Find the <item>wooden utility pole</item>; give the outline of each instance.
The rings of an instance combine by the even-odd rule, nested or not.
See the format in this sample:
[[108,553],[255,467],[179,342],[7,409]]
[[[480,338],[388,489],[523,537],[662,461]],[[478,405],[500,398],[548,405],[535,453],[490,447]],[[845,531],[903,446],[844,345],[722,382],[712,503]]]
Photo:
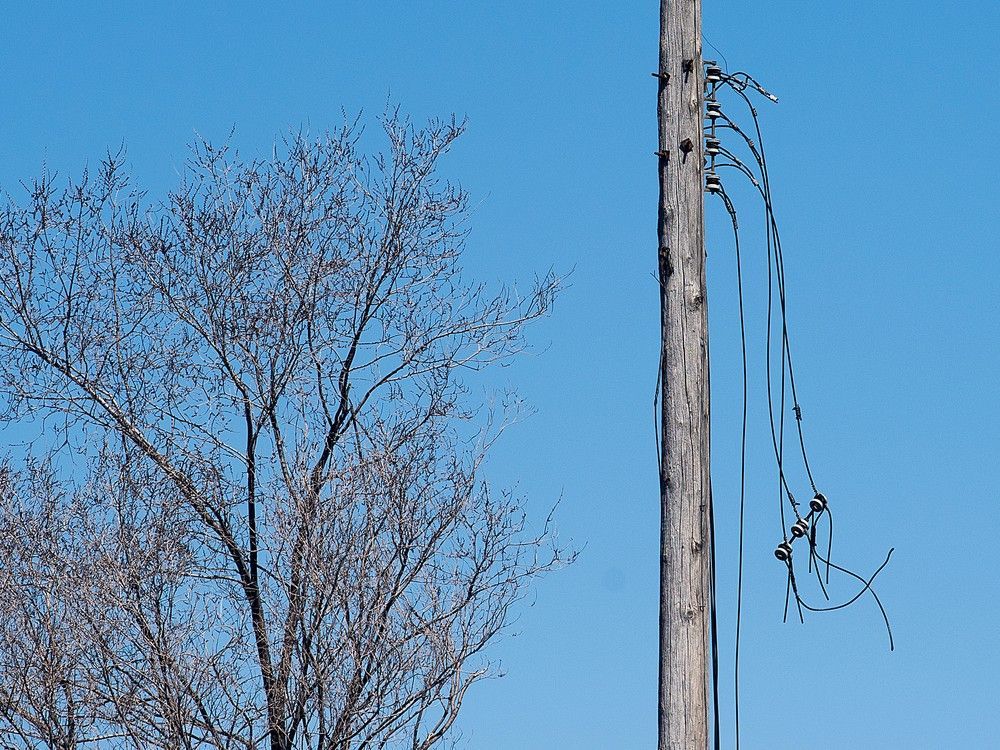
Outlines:
[[705,750],[709,744],[710,629],[712,594],[712,549],[709,423],[709,379],[704,232],[703,79],[700,0],[661,0],[660,61],[658,73],[659,167],[658,267],[661,292],[661,433],[660,458],[661,552],[659,699],[658,708],[659,750]]

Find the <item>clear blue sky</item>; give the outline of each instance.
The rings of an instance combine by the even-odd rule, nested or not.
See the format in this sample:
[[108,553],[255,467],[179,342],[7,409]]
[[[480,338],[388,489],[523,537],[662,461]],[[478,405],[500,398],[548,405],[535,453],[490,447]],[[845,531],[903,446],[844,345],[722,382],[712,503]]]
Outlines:
[[[562,536],[585,548],[577,566],[546,579],[498,651],[508,675],[478,687],[461,722],[467,747],[478,750],[643,749],[655,746],[657,489],[651,417],[656,351],[654,95],[658,2],[447,2],[233,3],[9,3],[0,32],[0,184],[8,190],[43,167],[66,174],[98,161],[106,147],[127,143],[135,176],[156,192],[171,186],[194,132],[221,141],[234,125],[243,152],[260,152],[289,127],[325,128],[341,122],[341,108],[378,114],[389,95],[415,116],[468,114],[471,129],[446,164],[477,200],[467,267],[487,279],[529,279],[536,271],[576,269],[554,315],[534,331],[538,354],[492,376],[491,385],[516,384],[537,413],[506,436],[490,468],[497,483],[517,483],[538,521],[558,495]],[[997,212],[992,184],[998,173],[1000,3],[705,1],[705,33],[735,67],[752,71],[782,98],[780,105],[763,107],[778,215],[783,226],[799,384],[820,485],[838,508],[838,558],[870,570],[893,544],[897,552],[879,587],[896,629],[897,651],[889,655],[877,612],[868,600],[850,610],[782,626],[783,572],[771,555],[777,525],[759,380],[753,383],[744,633],[744,749],[996,748],[998,595],[993,528],[1000,436]],[[723,675],[728,678],[731,658],[739,412],[738,342],[732,250],[724,214],[712,204],[709,229],[715,496],[718,509]],[[748,313],[757,334],[762,328],[759,275],[749,272]],[[748,266],[764,264],[759,235],[749,233],[745,252]],[[749,192],[736,191],[746,217],[756,216]],[[724,723],[732,710],[726,683]]]

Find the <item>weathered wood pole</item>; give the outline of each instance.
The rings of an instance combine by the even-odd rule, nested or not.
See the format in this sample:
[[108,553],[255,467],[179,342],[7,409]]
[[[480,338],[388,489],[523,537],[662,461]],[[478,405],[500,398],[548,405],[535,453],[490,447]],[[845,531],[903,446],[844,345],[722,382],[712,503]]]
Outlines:
[[700,0],[661,0],[660,59],[658,74],[659,170],[658,263],[661,294],[661,442],[660,449],[661,561],[658,724],[659,750],[705,750],[709,744],[710,641],[712,562],[708,341],[704,234],[703,91]]

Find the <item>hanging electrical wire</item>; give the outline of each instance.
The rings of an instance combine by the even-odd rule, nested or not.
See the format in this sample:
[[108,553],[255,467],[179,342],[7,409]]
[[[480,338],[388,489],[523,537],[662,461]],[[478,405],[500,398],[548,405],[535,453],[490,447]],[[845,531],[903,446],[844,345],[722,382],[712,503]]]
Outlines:
[[[706,176],[706,190],[710,193],[717,193],[721,197],[731,220],[735,251],[738,304],[740,324],[742,379],[742,418],[741,438],[738,558],[734,676],[735,720],[738,727],[740,719],[739,673],[741,640],[742,588],[744,553],[745,504],[746,496],[746,460],[748,409],[748,363],[747,342],[743,296],[742,262],[738,219],[735,207],[725,191],[715,170],[717,156],[724,152],[715,132],[715,118],[711,118],[706,140],[706,151],[709,161]],[[710,67],[706,71],[706,81],[708,85],[707,104],[711,105],[716,99],[716,92],[721,79],[721,69]],[[716,686],[715,710],[716,722],[715,740],[717,748],[720,743],[718,693]],[[737,749],[739,745],[739,732],[737,731]],[[716,538],[713,533],[713,547]],[[713,650],[717,650],[713,643]]]
[[[734,672],[735,722],[739,725],[740,695],[740,660],[742,605],[742,585],[744,561],[744,541],[746,494],[746,469],[748,406],[748,365],[747,342],[743,293],[742,264],[738,220],[735,208],[728,195],[720,184],[718,192],[723,201],[731,220],[734,239],[741,346],[742,390],[742,401],[740,455],[740,481],[737,588]],[[739,745],[739,733],[737,732],[737,749]]]
[[[743,262],[737,209],[726,190],[718,170],[729,169],[747,179],[763,201],[767,271],[767,306],[765,338],[765,379],[770,433],[776,468],[781,539],[773,553],[787,568],[784,621],[794,600],[800,621],[804,622],[804,612],[831,612],[849,607],[870,593],[882,616],[888,634],[890,651],[894,649],[894,640],[888,614],[872,584],[889,563],[893,550],[889,551],[881,565],[867,578],[832,560],[833,536],[833,515],[827,498],[818,490],[807,447],[788,322],[787,285],[784,250],[772,200],[771,183],[759,116],[748,92],[755,93],[775,103],[778,99],[747,72],[727,73],[712,61],[706,61],[705,144],[706,163],[705,192],[719,196],[730,218],[734,237],[742,358],[742,419],[734,680],[736,748],[740,747],[740,653],[743,599],[746,504],[746,477],[748,382],[747,333],[744,304]],[[830,571],[836,571],[862,584],[861,589],[841,603],[817,606],[806,601],[797,578],[792,547],[799,540],[806,540],[809,576],[814,573],[821,596],[830,602]],[[807,512],[803,514],[786,469],[785,442],[786,403],[793,414],[801,464],[812,493]],[[717,94],[724,88],[734,93],[750,114],[753,132],[749,132],[725,111]],[[722,141],[721,131],[732,132],[750,156],[749,162]],[[772,357],[775,307],[777,311],[778,377],[776,382]],[[827,540],[825,556],[819,549],[817,538],[822,522],[826,522]],[[786,502],[795,520],[786,526]],[[718,716],[715,741],[718,748]],[[713,626],[714,630],[714,584],[713,580]]]

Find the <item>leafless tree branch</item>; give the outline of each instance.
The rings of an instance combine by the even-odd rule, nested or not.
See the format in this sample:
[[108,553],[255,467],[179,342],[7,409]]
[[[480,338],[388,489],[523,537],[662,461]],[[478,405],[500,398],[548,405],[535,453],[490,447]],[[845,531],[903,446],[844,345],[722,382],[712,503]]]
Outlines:
[[500,428],[467,395],[467,377],[491,363],[507,361],[522,349],[525,325],[548,312],[559,281],[548,275],[527,296],[466,282],[459,263],[465,237],[466,194],[435,171],[464,126],[453,120],[417,128],[393,111],[383,118],[388,150],[365,157],[357,122],[320,138],[290,137],[267,160],[242,160],[229,149],[196,143],[181,187],[160,204],[151,204],[124,174],[122,154],[110,154],[98,170],[60,188],[48,175],[28,185],[25,200],[9,197],[0,212],[0,417],[13,428],[44,424],[44,433],[0,464],[0,743],[14,748],[111,748],[323,750],[426,749],[447,739],[469,687],[492,672],[485,652],[532,578],[569,559],[548,532],[530,534],[517,497],[489,489],[481,475],[482,460]]

